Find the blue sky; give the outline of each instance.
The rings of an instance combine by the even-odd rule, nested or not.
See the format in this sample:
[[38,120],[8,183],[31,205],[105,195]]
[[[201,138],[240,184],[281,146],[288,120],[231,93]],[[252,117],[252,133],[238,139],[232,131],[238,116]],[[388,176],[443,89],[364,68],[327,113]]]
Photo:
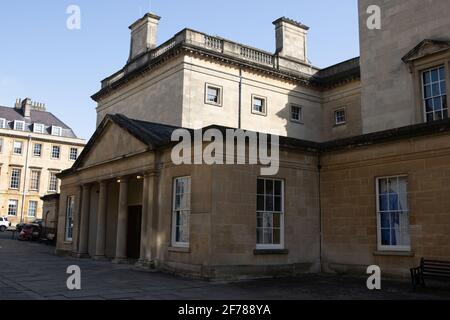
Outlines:
[[[121,0],[44,0],[38,1],[17,0],[13,1],[1,1],[0,8],[0,105],[12,106],[16,98],[29,97],[36,101],[46,103],[48,109],[74,129],[78,136],[88,139],[95,129],[95,103],[89,97],[99,89],[101,80],[121,68],[128,58],[130,36],[128,26],[150,9],[162,17],[157,43],[163,42],[185,27],[220,36],[272,52],[275,46],[273,20],[282,16],[286,16],[310,26],[309,40],[309,58],[317,67],[325,67],[359,55],[357,5],[357,0],[334,1],[330,0],[280,0],[276,1],[256,0],[151,0],[134,0],[129,1]],[[70,30],[66,29],[67,7],[73,4],[81,7],[81,30]]]

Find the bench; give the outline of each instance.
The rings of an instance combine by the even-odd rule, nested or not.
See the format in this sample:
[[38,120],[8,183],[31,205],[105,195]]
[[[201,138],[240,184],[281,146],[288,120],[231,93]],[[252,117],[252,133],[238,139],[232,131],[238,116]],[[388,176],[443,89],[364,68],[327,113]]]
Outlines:
[[447,261],[429,260],[422,258],[420,264],[420,266],[410,269],[413,290],[415,290],[418,285],[425,287],[425,278],[432,278],[444,280],[450,280],[450,262]]

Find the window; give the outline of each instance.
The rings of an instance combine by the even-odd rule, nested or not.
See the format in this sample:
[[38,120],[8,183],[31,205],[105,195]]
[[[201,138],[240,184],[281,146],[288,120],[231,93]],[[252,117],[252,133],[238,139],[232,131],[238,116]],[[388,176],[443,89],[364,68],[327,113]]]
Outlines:
[[6,127],[6,119],[2,118],[0,118],[0,129],[5,129]]
[[29,201],[28,212],[28,216],[31,217],[36,217],[38,202],[36,201]]
[[410,251],[409,221],[409,214],[407,197],[408,179],[405,175],[396,177],[377,178],[377,202],[378,238],[378,246],[380,250],[399,250]]
[[291,121],[296,122],[297,122],[301,123],[303,119],[302,112],[302,107],[297,106],[293,105],[291,105],[290,110],[290,117]]
[[8,216],[17,216],[18,202],[18,200],[12,200],[10,199],[8,203]]
[[261,178],[257,180],[257,229],[256,231],[257,241],[256,245],[257,249],[282,249],[284,245],[284,184],[282,180],[266,179]]
[[23,146],[23,142],[19,141],[14,141],[13,148],[13,153],[16,155],[22,155]]
[[10,184],[10,189],[19,189],[20,187],[21,173],[21,169],[17,168],[13,168],[11,169]]
[[222,102],[222,89],[221,87],[208,84],[206,84],[206,88],[205,101],[206,103],[215,105],[220,106]]
[[42,153],[42,144],[38,143],[36,143],[35,145],[34,143],[33,152],[33,156],[37,157],[41,157]]
[[55,159],[59,159],[60,157],[60,146],[52,146],[52,158]]
[[266,115],[267,103],[267,99],[263,97],[253,95],[252,98],[252,113],[262,115]]
[[444,119],[448,117],[447,95],[446,88],[446,82],[445,67],[441,66],[430,70],[424,71],[422,76],[423,88],[423,93],[425,113],[427,122],[437,120]]
[[341,125],[346,123],[346,113],[345,109],[339,109],[334,112],[335,121],[335,125]]
[[38,191],[40,186],[40,181],[41,171],[39,170],[32,170],[31,173],[30,179],[30,183],[29,190],[34,191]]
[[44,133],[45,128],[46,127],[42,124],[35,123],[34,125],[33,123],[33,132],[38,133],[42,133],[40,134]]
[[23,131],[25,130],[25,123],[26,122],[22,121],[15,120],[14,123],[14,130]]
[[62,128],[57,126],[52,126],[51,133],[53,135],[57,136],[61,136],[62,134]]
[[190,205],[191,183],[190,177],[181,177],[174,180],[173,195],[173,204],[172,227],[172,245],[178,247],[189,247],[189,227]]
[[4,142],[3,138],[0,138],[0,153],[4,152],[3,151],[3,146]]
[[68,241],[72,241],[73,237],[73,217],[75,202],[75,197],[70,195],[67,199],[66,210],[66,217],[65,236],[65,240]]
[[49,175],[50,175],[49,180],[49,184],[48,191],[51,192],[57,192],[58,182],[58,178],[56,176],[56,172],[50,172]]
[[70,152],[69,159],[73,161],[76,161],[78,156],[78,149],[76,148],[70,148]]

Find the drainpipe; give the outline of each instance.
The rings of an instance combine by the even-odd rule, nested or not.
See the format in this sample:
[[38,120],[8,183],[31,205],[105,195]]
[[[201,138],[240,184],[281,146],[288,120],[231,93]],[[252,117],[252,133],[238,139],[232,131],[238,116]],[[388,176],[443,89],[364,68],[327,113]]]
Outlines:
[[323,222],[322,215],[322,205],[321,184],[321,172],[322,166],[320,160],[320,153],[318,156],[318,184],[319,204],[319,236],[320,234],[319,243],[319,253],[320,273],[324,272],[323,271],[322,258],[322,253],[323,235],[323,231],[322,220]]
[[24,206],[26,191],[26,186],[28,169],[29,153],[31,141],[32,140],[31,135],[28,136],[27,147],[26,158],[24,170],[25,171],[24,178],[24,182],[22,188],[22,195],[21,212],[21,216],[20,220],[21,224],[24,220],[24,216],[23,218],[24,212]]
[[242,68],[240,68],[239,71],[239,89],[238,106],[238,129],[241,129],[241,120],[242,102],[242,85],[243,81],[242,72]]

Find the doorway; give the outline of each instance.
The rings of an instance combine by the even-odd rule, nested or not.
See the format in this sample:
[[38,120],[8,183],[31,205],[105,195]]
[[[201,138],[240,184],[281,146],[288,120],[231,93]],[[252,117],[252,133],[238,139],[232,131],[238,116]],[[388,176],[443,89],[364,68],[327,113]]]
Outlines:
[[141,224],[142,210],[142,206],[129,206],[128,209],[128,215],[127,238],[127,257],[130,259],[140,259],[141,232]]

